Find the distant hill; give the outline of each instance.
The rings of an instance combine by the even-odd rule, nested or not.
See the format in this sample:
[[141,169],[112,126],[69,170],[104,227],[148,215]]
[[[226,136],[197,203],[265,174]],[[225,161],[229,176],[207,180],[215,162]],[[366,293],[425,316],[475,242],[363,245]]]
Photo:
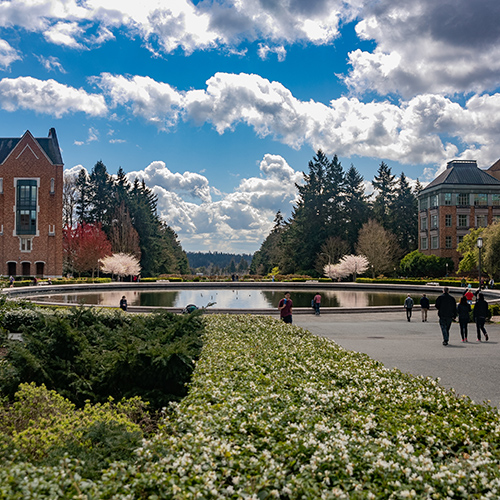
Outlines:
[[250,266],[253,255],[251,254],[237,254],[214,252],[186,252],[189,262],[190,269],[206,268],[207,269],[218,268],[221,270],[225,270],[231,266],[231,262],[234,262],[235,267],[239,265],[242,259]]

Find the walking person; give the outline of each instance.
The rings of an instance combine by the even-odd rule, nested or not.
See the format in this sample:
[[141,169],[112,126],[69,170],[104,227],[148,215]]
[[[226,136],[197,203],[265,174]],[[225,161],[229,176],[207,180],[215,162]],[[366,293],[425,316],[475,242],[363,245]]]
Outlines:
[[280,316],[283,321],[290,324],[292,323],[292,309],[293,303],[290,297],[290,293],[286,292],[283,299],[281,299],[279,303],[278,308],[280,312]]
[[473,317],[476,324],[477,336],[477,341],[481,343],[481,332],[483,333],[486,341],[488,341],[489,337],[485,329],[485,323],[488,316],[488,304],[484,297],[484,293],[479,293],[478,298],[475,304],[473,311]]
[[471,307],[467,300],[465,296],[462,296],[459,303],[457,307],[457,311],[460,327],[460,331],[462,342],[468,342],[468,325],[470,318]]
[[320,315],[320,309],[321,299],[321,295],[318,293],[314,296],[313,301],[313,302],[315,310],[315,315]]
[[430,306],[430,302],[425,293],[421,296],[420,302],[422,318],[422,322],[427,322],[428,310],[429,312]]
[[469,305],[471,305],[474,297],[474,292],[473,294],[470,284],[464,294],[464,295],[466,298]]
[[406,315],[408,322],[410,322],[412,314],[412,311],[414,303],[413,299],[412,299],[410,294],[407,294],[407,297],[404,302],[404,307],[406,311]]
[[457,313],[456,307],[456,303],[449,293],[449,288],[444,286],[443,294],[438,297],[435,304],[437,311],[438,309],[439,322],[442,333],[443,339],[443,345],[447,346],[449,342],[449,334],[452,322],[455,318]]

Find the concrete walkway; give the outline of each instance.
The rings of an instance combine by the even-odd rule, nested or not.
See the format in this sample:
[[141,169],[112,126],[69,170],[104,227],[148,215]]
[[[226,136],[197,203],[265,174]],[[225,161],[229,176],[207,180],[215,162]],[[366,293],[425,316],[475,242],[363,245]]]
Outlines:
[[500,324],[486,324],[490,342],[476,342],[476,324],[469,324],[469,343],[462,343],[458,323],[454,323],[451,328],[449,345],[444,347],[436,310],[429,311],[428,322],[422,323],[419,311],[415,311],[411,322],[407,321],[402,307],[400,313],[343,315],[294,315],[294,324],[307,329],[314,334],[331,339],[346,349],[364,353],[381,362],[388,368],[396,367],[404,372],[438,378],[444,387],[453,388],[460,395],[467,395],[476,403],[488,402],[493,406],[500,407]]

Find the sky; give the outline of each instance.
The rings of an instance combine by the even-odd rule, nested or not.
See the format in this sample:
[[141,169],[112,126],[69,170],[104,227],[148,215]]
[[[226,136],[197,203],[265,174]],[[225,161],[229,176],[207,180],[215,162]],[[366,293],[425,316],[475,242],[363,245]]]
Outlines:
[[131,179],[142,178],[158,197],[158,214],[175,230],[185,251],[251,253],[259,249],[278,210],[289,217],[297,195],[295,183],[301,183],[309,162],[320,148],[330,157],[337,154],[346,171],[353,164],[365,179],[367,192],[382,160],[399,176],[402,172],[413,181],[430,182],[453,158],[476,159],[480,168],[487,168],[500,158],[500,2],[494,0],[203,0],[0,0],[0,137],[20,137],[27,129],[36,137],[46,137],[51,126],[56,129],[67,175],[73,175],[83,167],[89,172],[100,159],[113,175],[121,166]]

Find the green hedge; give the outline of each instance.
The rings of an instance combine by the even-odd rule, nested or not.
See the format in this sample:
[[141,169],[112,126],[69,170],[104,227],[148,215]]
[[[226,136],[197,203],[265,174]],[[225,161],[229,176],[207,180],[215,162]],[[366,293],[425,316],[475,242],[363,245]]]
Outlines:
[[[428,283],[437,283],[441,286],[461,287],[461,280],[447,279],[423,278],[374,278],[376,279],[368,278],[357,278],[356,281],[358,283],[369,283],[392,284],[417,285],[425,285]],[[471,284],[472,288],[479,288],[479,281],[468,281],[467,284]]]
[[30,498],[171,499],[217,498],[300,499],[471,498],[500,498],[500,415],[496,409],[458,397],[431,378],[415,377],[384,366],[365,355],[343,349],[333,342],[268,317],[228,315],[206,317],[205,344],[186,398],[179,404],[171,407],[155,435],[142,442],[132,462],[124,458],[90,479],[82,478],[82,464],[70,453],[59,465],[15,462],[6,450],[11,443],[5,435],[1,444],[4,458],[0,463],[0,497],[12,499]]

